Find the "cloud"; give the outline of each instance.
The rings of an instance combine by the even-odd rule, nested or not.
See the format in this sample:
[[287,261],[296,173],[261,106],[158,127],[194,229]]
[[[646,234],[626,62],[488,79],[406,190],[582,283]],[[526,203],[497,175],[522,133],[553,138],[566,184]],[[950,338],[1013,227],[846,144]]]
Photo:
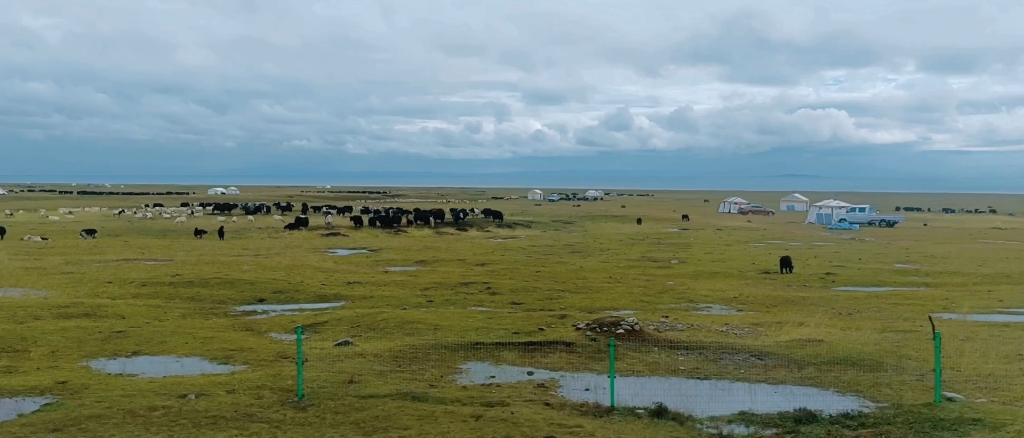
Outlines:
[[1024,58],[1024,12],[1007,0],[979,5],[944,0],[918,5],[871,0],[825,6],[792,0],[757,9],[741,1],[703,2],[653,0],[632,6],[609,0],[553,2],[527,1],[480,4],[463,0],[420,2],[409,0],[257,0],[214,2],[165,0],[70,3],[58,0],[10,0],[0,21],[0,135],[29,150],[34,144],[61,145],[72,155],[84,145],[131,144],[139,150],[164,151],[182,148],[233,149],[251,154],[319,151],[340,161],[357,155],[465,160],[685,151],[743,155],[791,147],[819,155],[850,147],[898,149],[924,156],[943,150],[971,153],[996,163],[1001,152],[1020,151],[1024,142],[1024,87],[1019,84]]

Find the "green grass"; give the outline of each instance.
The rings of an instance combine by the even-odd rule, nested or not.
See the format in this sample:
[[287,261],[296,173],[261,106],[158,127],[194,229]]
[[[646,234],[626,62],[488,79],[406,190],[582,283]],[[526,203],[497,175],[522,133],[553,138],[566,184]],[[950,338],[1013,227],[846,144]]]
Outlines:
[[[165,219],[147,220],[83,212],[55,223],[38,217],[37,208],[129,206],[150,202],[178,205],[179,197],[89,198],[24,193],[0,198],[0,208],[27,213],[1,222],[9,231],[0,248],[0,286],[46,290],[46,297],[0,297],[0,397],[52,395],[60,400],[38,412],[0,425],[0,436],[134,437],[139,436],[542,436],[644,437],[701,436],[693,421],[677,414],[610,414],[558,398],[553,381],[461,387],[451,379],[464,361],[476,360],[562,371],[607,373],[605,338],[589,339],[570,325],[618,310],[633,310],[639,320],[694,324],[689,330],[659,332],[642,341],[620,341],[617,366],[619,375],[655,375],[818,386],[891,405],[875,413],[856,416],[737,415],[731,419],[782,430],[793,436],[924,437],[1009,437],[1024,434],[1024,336],[1021,325],[936,321],[944,337],[945,388],[979,402],[930,406],[932,349],[928,312],[988,312],[998,308],[1024,308],[1020,266],[1024,245],[979,242],[985,240],[1024,242],[1024,223],[1013,217],[907,213],[908,221],[894,228],[835,233],[803,223],[802,213],[753,218],[715,213],[718,200],[734,194],[772,207],[784,193],[657,192],[655,197],[614,198],[581,206],[513,200],[476,204],[505,211],[505,227],[477,218],[467,233],[449,226],[392,234],[370,229],[354,230],[337,217],[336,228],[348,237],[322,237],[322,225],[313,217],[314,231],[287,233],[268,217],[226,224],[228,241],[192,239],[195,225],[213,232],[220,224],[207,215],[177,227]],[[101,374],[79,364],[90,359],[144,354],[197,356],[251,368],[228,375],[142,379]],[[1010,195],[804,194],[814,200],[834,198],[880,206],[987,207],[1024,212],[1024,199]],[[243,304],[347,301],[347,305],[321,313],[253,319],[231,313]],[[250,187],[237,199],[350,204],[367,196],[299,194],[297,188]],[[307,327],[307,400],[295,403],[295,344],[271,339],[268,332],[291,332],[298,323]],[[525,195],[526,190],[401,189],[404,199],[431,198],[439,191],[461,200],[507,194]],[[751,313],[736,316],[698,315],[684,304],[723,303]],[[853,293],[833,291],[838,286],[925,287],[923,291]],[[787,253],[795,259],[795,275],[777,275],[777,259]],[[374,254],[326,257],[329,248],[366,248]],[[81,228],[98,228],[100,239],[86,242],[76,236]],[[563,340],[573,344],[500,344],[512,340]],[[46,235],[52,242],[20,242],[25,234]],[[388,266],[420,266],[419,272],[385,272]],[[331,347],[334,340],[354,338],[352,347]],[[439,206],[396,202],[406,208]],[[726,327],[746,330],[744,336],[732,335]]]

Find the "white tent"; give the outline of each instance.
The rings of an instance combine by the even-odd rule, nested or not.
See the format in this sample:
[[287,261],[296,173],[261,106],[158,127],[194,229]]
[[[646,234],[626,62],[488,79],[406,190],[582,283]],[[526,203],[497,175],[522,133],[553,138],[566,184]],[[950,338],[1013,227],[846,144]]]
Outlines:
[[809,208],[809,199],[797,193],[794,193],[781,199],[780,204],[780,211],[797,212],[806,212]]
[[823,225],[831,225],[835,223],[837,215],[846,211],[852,205],[842,201],[829,199],[812,205],[809,210],[807,218],[805,223]]
[[7,195],[8,193],[8,192],[4,190],[1,187],[0,190],[0,195]]
[[529,200],[543,200],[544,198],[544,194],[542,191],[538,190],[531,190],[528,194],[528,196],[527,196]]
[[239,195],[240,193],[239,189],[235,187],[228,187],[230,188],[226,189],[226,194],[229,195]]
[[724,200],[720,203],[719,212],[722,213],[738,213],[738,210],[741,206],[749,204],[749,202],[741,198],[737,197],[731,197]]
[[228,191],[223,188],[212,188],[207,191],[208,195],[226,195]]

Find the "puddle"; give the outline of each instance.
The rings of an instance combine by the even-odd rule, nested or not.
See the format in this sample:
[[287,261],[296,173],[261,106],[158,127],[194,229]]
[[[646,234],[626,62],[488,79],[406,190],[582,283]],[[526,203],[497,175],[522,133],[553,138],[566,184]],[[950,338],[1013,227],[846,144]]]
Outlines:
[[933,314],[931,315],[941,319],[981,322],[1017,323],[1024,323],[1024,314],[964,314],[942,313]]
[[895,264],[892,266],[900,268],[917,269],[918,267],[919,266],[908,264]]
[[815,245],[835,245],[835,243],[827,242],[813,242],[810,244]]
[[[726,416],[745,411],[764,414],[791,411],[802,407],[827,414],[853,411],[867,411],[877,405],[857,397],[811,387],[665,377],[642,377],[616,376],[616,400],[620,406],[648,407],[659,401],[671,409],[700,417]],[[559,384],[557,394],[573,401],[606,404],[609,398],[607,375],[560,372],[479,362],[470,362],[460,367],[462,371],[456,378],[459,384],[510,383],[541,380],[557,380]]]
[[1013,244],[1021,244],[1021,242],[1011,241],[991,240],[979,240],[979,242],[992,243]]
[[357,254],[368,254],[373,252],[366,250],[342,249],[331,249],[327,250],[328,254],[332,256],[345,256]]
[[52,397],[20,397],[16,398],[0,398],[0,422],[13,420],[22,415],[33,413],[45,405],[56,402],[56,399]]
[[668,230],[668,231],[673,232],[679,232],[690,231],[689,229],[683,228],[673,228]]
[[46,295],[46,293],[42,291],[30,289],[20,288],[0,288],[0,298],[28,297],[42,297]]
[[235,312],[254,312],[258,314],[247,317],[250,319],[260,319],[283,315],[291,315],[315,313],[320,312],[298,312],[302,310],[312,310],[325,309],[342,306],[346,302],[337,302],[333,303],[319,303],[297,304],[265,304],[240,306],[235,308]]
[[422,269],[418,267],[388,267],[384,269],[388,271],[398,272],[409,271],[414,271]]
[[694,304],[687,307],[694,307],[700,310],[694,311],[691,313],[710,315],[736,315],[745,314],[746,312],[739,311],[728,306],[713,304]]
[[249,368],[245,366],[235,366],[218,364],[199,357],[157,356],[139,356],[135,357],[111,359],[99,359],[82,363],[96,370],[110,374],[116,374],[133,375],[144,378],[158,378],[172,376],[195,376],[209,374],[225,374]]
[[899,291],[915,291],[924,290],[927,288],[912,288],[890,287],[837,287],[833,289],[837,291],[854,292],[876,292]]
[[[285,341],[294,341],[298,338],[294,333],[290,334],[284,333],[270,333],[269,336],[275,339]],[[306,339],[310,336],[306,335],[303,335],[303,339]]]
[[478,311],[489,311],[494,310],[489,308],[483,307],[471,307],[468,309]]
[[519,236],[521,237],[509,238],[495,238],[489,239],[489,241],[496,242],[502,242],[520,240],[525,238],[525,236]]

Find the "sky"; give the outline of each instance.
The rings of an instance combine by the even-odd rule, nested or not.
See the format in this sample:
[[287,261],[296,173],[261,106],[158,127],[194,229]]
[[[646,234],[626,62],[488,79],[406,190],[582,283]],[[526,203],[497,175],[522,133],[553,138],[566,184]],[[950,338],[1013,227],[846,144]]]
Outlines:
[[572,0],[552,1],[290,0],[3,0],[0,18],[0,181],[88,179],[113,182],[199,182],[435,185],[563,185],[673,188],[899,190],[922,191],[1024,191],[1024,3],[999,0],[976,2],[933,0],[830,2],[802,1]]

